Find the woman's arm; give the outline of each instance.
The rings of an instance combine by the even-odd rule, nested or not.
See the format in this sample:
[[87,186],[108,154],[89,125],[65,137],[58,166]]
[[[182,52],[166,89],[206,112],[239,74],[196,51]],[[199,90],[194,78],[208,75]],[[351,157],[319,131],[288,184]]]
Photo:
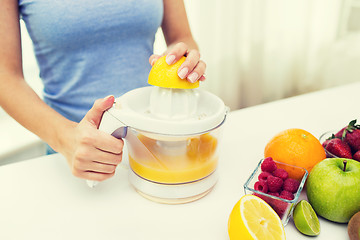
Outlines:
[[[54,141],[52,136],[57,136],[59,128],[47,128],[44,123],[52,125],[55,120],[54,125],[70,125],[71,123],[65,119],[60,118],[53,110],[49,108],[27,84],[24,80],[22,69],[21,44],[20,35],[20,27],[18,10],[18,1],[12,0],[4,0],[0,6],[0,47],[0,101],[2,108],[29,130],[36,133],[39,137],[47,141],[51,146],[56,147],[60,144]],[[46,119],[52,119],[53,121],[49,121]]]
[[181,42],[187,44],[189,50],[193,49],[198,50],[198,47],[196,43],[193,38],[188,21],[183,0],[164,0],[164,14],[163,21],[161,26],[163,31],[166,43],[170,48],[174,44]]
[[[174,63],[183,56],[187,56],[186,60],[180,67],[178,71],[179,77],[183,79],[186,78],[191,82],[200,81],[205,79],[204,75],[206,67],[206,65],[200,58],[200,54],[198,50],[198,47],[191,33],[183,0],[164,0],[164,15],[162,25],[161,25],[168,48],[163,55],[167,55],[166,61],[169,65]],[[152,55],[149,60],[153,66],[154,61],[160,57],[156,55]]]
[[51,146],[51,147],[65,156],[74,175],[83,178],[100,181],[113,176],[117,164],[120,163],[123,143],[109,135],[97,130],[98,125],[103,112],[112,106],[114,98],[110,97],[96,101],[93,107],[79,124],[66,119],[44,103],[25,81],[22,70],[21,43],[18,4],[18,0],[3,0],[0,5],[0,105],[5,111],[26,128],[37,135]]

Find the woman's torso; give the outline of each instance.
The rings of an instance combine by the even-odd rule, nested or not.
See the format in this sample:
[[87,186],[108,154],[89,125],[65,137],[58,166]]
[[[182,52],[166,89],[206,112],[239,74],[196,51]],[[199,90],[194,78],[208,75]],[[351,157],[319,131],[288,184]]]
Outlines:
[[147,82],[147,78],[150,67],[148,60],[153,51],[153,44],[156,32],[161,23],[163,14],[163,0],[124,0],[120,1],[102,0],[88,0],[84,1],[64,0],[19,0],[19,10],[22,18],[26,24],[29,34],[34,44],[34,49],[40,70],[40,76],[44,83],[44,100],[52,107],[66,117],[74,121],[80,121],[96,99],[112,94],[118,96],[134,88],[145,86]]

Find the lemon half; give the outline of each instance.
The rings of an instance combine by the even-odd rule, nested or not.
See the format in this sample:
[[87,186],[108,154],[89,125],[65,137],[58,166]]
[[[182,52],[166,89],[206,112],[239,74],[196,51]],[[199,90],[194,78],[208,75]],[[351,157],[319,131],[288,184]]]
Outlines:
[[165,60],[167,56],[163,56],[157,60],[154,64],[149,74],[148,78],[148,82],[150,85],[167,88],[188,89],[199,88],[199,81],[194,82],[196,83],[191,83],[185,79],[182,79],[179,77],[177,72],[182,63],[185,61],[186,57],[183,57],[175,63],[171,65],[168,65]]
[[235,205],[229,217],[228,226],[228,232],[231,240],[275,240],[273,239],[282,240],[286,239],[284,228],[282,223],[279,217],[273,209],[263,200],[253,195],[244,195]]

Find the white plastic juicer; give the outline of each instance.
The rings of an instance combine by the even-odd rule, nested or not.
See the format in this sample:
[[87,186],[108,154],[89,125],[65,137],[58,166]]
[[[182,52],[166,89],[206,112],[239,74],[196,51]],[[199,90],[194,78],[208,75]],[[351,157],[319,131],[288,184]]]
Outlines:
[[[220,98],[206,91],[195,89],[175,89],[152,86],[135,89],[116,99],[115,105],[103,114],[99,129],[119,138],[124,139],[128,148],[129,166],[129,181],[140,194],[153,201],[172,204],[189,202],[200,198],[208,193],[213,187],[218,179],[216,171],[218,163],[218,149],[222,126],[225,120],[228,109]],[[88,184],[94,184],[88,180]]]

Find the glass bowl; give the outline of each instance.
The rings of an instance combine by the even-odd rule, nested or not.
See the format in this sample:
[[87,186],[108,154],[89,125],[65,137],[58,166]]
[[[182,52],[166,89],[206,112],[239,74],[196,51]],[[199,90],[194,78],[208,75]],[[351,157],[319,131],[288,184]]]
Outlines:
[[[322,134],[319,138],[320,143],[323,144],[326,140],[332,136],[332,134],[336,134],[337,131],[333,130],[335,131],[328,131]],[[327,158],[337,158],[339,157],[335,155],[330,152],[326,149],[324,148],[326,155]]]
[[292,214],[294,208],[299,199],[299,197],[308,176],[308,171],[304,168],[291,165],[275,161],[277,167],[285,170],[289,173],[289,178],[293,178],[299,181],[299,186],[297,190],[294,194],[294,199],[290,200],[285,199],[255,190],[254,184],[258,181],[258,176],[262,173],[261,166],[264,159],[261,159],[257,166],[248,179],[244,185],[245,194],[253,194],[261,198],[267,202],[275,211],[279,216],[284,226],[287,224]]

